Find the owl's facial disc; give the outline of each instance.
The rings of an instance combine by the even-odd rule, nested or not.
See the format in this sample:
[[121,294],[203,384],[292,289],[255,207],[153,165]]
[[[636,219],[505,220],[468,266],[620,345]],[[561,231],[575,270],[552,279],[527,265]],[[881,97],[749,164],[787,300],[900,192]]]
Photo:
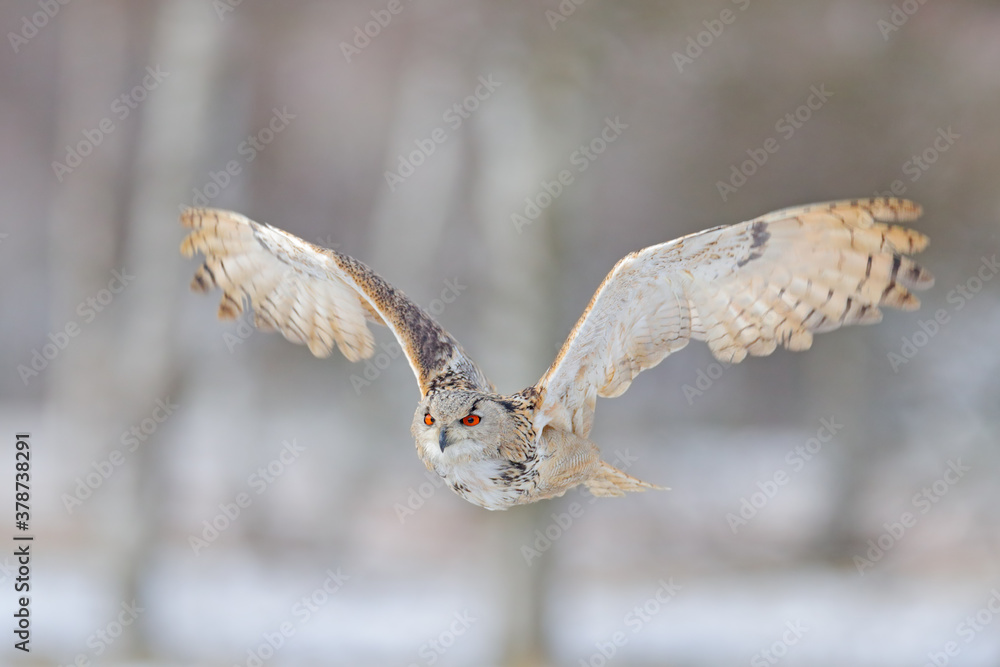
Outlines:
[[438,436],[439,449],[443,453],[448,446],[455,444],[469,438],[471,434],[467,431],[481,424],[482,419],[478,414],[470,413],[468,415],[447,425],[441,424]]
[[442,465],[456,465],[488,458],[495,458],[496,448],[490,446],[497,434],[497,425],[503,422],[499,406],[491,396],[482,392],[460,391],[449,391],[431,394],[419,405],[411,428],[420,450],[426,459]]

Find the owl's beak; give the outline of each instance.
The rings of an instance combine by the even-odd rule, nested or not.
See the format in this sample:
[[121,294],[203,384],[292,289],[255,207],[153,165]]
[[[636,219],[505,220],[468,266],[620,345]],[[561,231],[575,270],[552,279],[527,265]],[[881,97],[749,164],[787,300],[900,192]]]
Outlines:
[[439,443],[440,449],[443,453],[445,449],[449,444],[447,437],[447,431],[446,427],[441,427],[439,434]]

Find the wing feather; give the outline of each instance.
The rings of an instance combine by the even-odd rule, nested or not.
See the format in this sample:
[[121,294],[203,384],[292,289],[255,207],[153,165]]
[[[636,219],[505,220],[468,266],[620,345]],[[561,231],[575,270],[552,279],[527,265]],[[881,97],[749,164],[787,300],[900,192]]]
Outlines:
[[779,345],[795,351],[809,349],[815,334],[854,324],[880,322],[882,305],[911,311],[920,305],[913,291],[930,288],[934,277],[907,256],[927,247],[928,237],[912,229],[887,223],[914,221],[922,212],[916,203],[891,197],[816,204],[779,210],[737,225],[718,227],[633,253],[623,258],[605,278],[551,366],[536,386],[544,397],[541,417],[586,438],[591,427],[596,396],[613,397],[624,392],[638,373],[652,367],[693,339],[706,341],[715,358],[736,364],[748,355],[769,356]]
[[188,257],[200,252],[206,259],[195,273],[191,288],[204,293],[217,286],[223,291],[218,313],[221,319],[237,319],[247,305],[253,310],[255,325],[264,330],[279,330],[287,340],[306,345],[316,357],[327,357],[336,346],[351,362],[371,357],[375,349],[374,338],[366,322],[386,325],[396,337],[415,374],[422,394],[442,386],[492,391],[492,385],[451,336],[436,323],[432,317],[362,263],[346,255],[310,244],[281,230],[229,211],[191,208],[182,213],[181,224],[192,230],[181,244],[181,253]]

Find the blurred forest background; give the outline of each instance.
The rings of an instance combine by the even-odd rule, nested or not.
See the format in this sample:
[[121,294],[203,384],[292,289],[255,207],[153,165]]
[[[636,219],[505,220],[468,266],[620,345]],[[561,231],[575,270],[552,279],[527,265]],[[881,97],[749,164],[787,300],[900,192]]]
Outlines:
[[[30,430],[32,444],[32,653],[12,649],[14,556],[0,556],[6,665],[257,665],[996,665],[1000,661],[999,292],[1000,144],[1000,5],[988,1],[714,0],[710,2],[370,0],[359,2],[219,0],[28,0],[0,4],[0,138],[0,280],[6,316],[0,336],[4,499],[12,499],[14,433]],[[618,400],[600,402],[593,439],[632,473],[673,490],[594,502],[584,493],[502,513],[488,513],[433,485],[416,456],[408,427],[418,394],[408,365],[387,347],[368,365],[313,358],[305,348],[215,318],[218,299],[187,290],[196,263],[178,255],[180,207],[194,203],[234,209],[365,261],[438,316],[504,392],[527,386],[541,375],[606,272],[628,251],[795,204],[871,195],[891,191],[923,203],[926,216],[914,225],[933,239],[921,261],[938,279],[917,313],[888,312],[881,325],[823,334],[806,354],[784,352],[725,368],[698,342],[643,376]]]

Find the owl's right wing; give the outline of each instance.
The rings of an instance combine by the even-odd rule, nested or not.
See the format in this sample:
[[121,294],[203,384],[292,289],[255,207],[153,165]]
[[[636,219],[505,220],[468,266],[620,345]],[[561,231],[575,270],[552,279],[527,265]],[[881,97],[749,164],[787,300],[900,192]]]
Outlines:
[[223,293],[218,312],[220,319],[235,319],[242,313],[247,302],[253,310],[255,325],[264,330],[276,329],[292,342],[307,345],[314,356],[327,357],[336,345],[350,362],[372,357],[375,342],[366,321],[387,325],[397,339],[415,375],[422,395],[438,387],[462,388],[492,391],[492,385],[456,342],[431,316],[365,265],[344,254],[311,244],[282,230],[253,221],[237,213],[214,209],[190,208],[181,215],[182,225],[192,230],[181,244],[181,253],[188,257],[200,252],[206,257],[191,283],[192,289],[205,292],[217,285]]
[[922,251],[929,240],[921,233],[885,222],[914,221],[921,213],[919,205],[893,197],[816,204],[780,210],[740,224],[714,228],[632,253],[618,263],[599,288],[547,372],[536,386],[543,396],[539,419],[586,438],[590,430],[597,396],[614,397],[623,393],[638,373],[654,366],[693,339],[706,341],[716,358],[734,364],[748,355],[770,355],[780,345],[796,351],[810,348],[814,334],[848,325],[875,323],[881,319],[880,305],[911,311],[920,304],[910,290],[930,288],[934,278],[904,254]]

